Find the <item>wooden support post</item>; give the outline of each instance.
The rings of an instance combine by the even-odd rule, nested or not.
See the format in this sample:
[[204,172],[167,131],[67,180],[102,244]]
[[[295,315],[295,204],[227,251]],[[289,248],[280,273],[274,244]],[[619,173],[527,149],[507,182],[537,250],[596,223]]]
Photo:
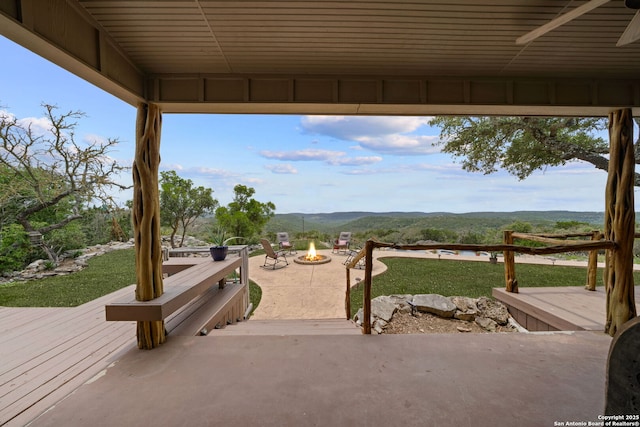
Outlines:
[[[140,301],[147,301],[158,297],[163,294],[162,257],[159,198],[159,183],[158,172],[160,160],[160,148],[161,114],[158,106],[153,104],[140,104],[138,108],[136,126],[136,146],[135,157],[132,169],[133,173],[133,200],[132,219],[134,232],[136,273],[136,299]],[[152,349],[166,341],[164,321],[138,321],[137,326],[138,347],[142,349]]]
[[[515,276],[515,259],[514,252],[506,250],[503,253],[505,273],[506,291],[509,292],[518,293],[518,285],[517,280]],[[505,230],[503,233],[503,243],[506,245],[513,245],[513,231]]]
[[368,240],[365,245],[365,280],[363,295],[363,334],[371,334],[371,294],[372,278],[373,256],[372,258],[374,243],[372,240]]
[[[587,282],[584,288],[591,291],[596,291],[597,272],[598,250],[593,250],[589,252],[588,264],[587,277]],[[597,229],[592,232],[591,240],[596,241],[600,240],[601,234]]]
[[606,302],[607,317],[604,331],[612,336],[629,320],[636,317],[633,270],[633,247],[635,231],[634,192],[635,159],[633,140],[633,119],[631,109],[621,109],[609,114],[610,155],[605,196],[605,218],[604,231],[605,239],[615,242],[616,246],[612,249],[607,251],[605,272]]
[[346,285],[345,302],[345,306],[346,318],[348,321],[351,317],[350,291],[350,270],[351,270],[349,266],[347,266],[346,269]]

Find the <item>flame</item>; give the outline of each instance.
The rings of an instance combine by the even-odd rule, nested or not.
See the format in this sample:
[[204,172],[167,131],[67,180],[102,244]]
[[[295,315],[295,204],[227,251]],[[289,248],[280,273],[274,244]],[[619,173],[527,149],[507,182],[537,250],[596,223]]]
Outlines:
[[310,241],[309,249],[305,259],[309,261],[314,261],[318,259],[318,258],[313,240],[311,243]]

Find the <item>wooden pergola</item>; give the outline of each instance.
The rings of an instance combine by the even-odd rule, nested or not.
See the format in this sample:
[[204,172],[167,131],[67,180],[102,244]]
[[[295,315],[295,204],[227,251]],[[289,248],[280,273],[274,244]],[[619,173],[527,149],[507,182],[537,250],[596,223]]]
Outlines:
[[[632,117],[640,113],[640,41],[619,47],[615,44],[635,14],[621,0],[599,1],[599,6],[524,44],[516,44],[516,39],[586,2],[563,0],[426,1],[412,2],[393,0],[369,2],[336,1],[240,2],[181,0],[102,1],[98,0],[7,0],[0,2],[0,33],[130,104],[138,107],[134,172],[134,219],[137,272],[137,298],[146,301],[162,294],[158,185],[158,167],[160,160],[161,113],[234,113],[371,115],[493,115],[608,116],[610,122],[611,157],[606,195],[606,238],[617,243],[607,259],[607,303],[611,308],[607,329],[612,334],[636,314],[633,302],[632,251],[635,222],[633,196],[634,156]],[[138,322],[140,348],[153,348],[164,342],[163,322]]]

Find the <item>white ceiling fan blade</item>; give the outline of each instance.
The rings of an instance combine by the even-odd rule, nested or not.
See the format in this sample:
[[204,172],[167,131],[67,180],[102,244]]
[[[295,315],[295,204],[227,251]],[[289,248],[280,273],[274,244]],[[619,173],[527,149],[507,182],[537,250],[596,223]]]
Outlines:
[[616,46],[622,46],[637,41],[640,37],[640,10],[634,16],[630,22],[622,35],[617,42]]
[[596,8],[607,3],[612,0],[592,0],[560,16],[522,36],[516,39],[516,44],[521,45],[526,44],[562,25]]

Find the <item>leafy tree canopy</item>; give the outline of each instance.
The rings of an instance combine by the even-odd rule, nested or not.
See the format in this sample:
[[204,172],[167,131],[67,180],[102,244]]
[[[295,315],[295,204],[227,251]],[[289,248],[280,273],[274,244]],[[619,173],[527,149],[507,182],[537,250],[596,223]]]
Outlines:
[[179,244],[180,248],[183,244],[187,230],[193,223],[198,218],[208,213],[213,212],[218,205],[218,201],[212,197],[212,189],[200,186],[196,188],[190,179],[184,179],[178,176],[175,171],[165,171],[160,173],[160,198],[161,218],[162,224],[171,227],[171,246],[176,247],[174,239],[179,229],[183,230]]
[[[608,169],[609,143],[602,138],[595,135],[607,128],[607,120],[602,118],[500,117],[458,117],[438,116],[431,120],[430,124],[441,128],[440,138],[443,151],[461,159],[464,170],[489,174],[501,168],[523,180],[536,170],[542,169],[546,166],[558,166],[574,160],[585,161],[604,171]],[[636,185],[640,185],[640,175],[636,174]],[[640,163],[640,155],[636,151],[636,163]]]
[[218,224],[235,236],[240,236],[250,240],[253,237],[261,233],[264,226],[274,214],[276,206],[271,202],[262,203],[251,197],[255,194],[255,189],[239,184],[234,187],[234,200],[225,207],[219,207],[215,214]]

